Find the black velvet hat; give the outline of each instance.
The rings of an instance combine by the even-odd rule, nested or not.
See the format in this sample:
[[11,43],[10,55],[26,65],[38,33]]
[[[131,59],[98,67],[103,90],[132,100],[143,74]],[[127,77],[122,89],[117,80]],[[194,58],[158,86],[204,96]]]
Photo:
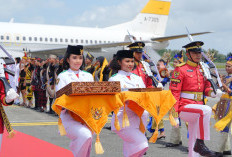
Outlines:
[[83,55],[83,46],[81,45],[74,46],[70,45],[68,45],[66,53],[69,54],[82,55]]
[[116,57],[117,55],[117,60],[120,60],[124,58],[134,58],[133,52],[134,53],[132,50],[120,50],[118,51],[117,52]]

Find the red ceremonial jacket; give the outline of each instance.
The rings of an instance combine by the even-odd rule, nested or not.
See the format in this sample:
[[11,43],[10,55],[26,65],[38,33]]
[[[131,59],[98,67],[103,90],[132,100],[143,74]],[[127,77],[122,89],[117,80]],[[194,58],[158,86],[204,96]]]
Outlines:
[[179,64],[175,69],[173,73],[172,72],[172,76],[170,84],[170,89],[177,102],[176,103],[174,107],[175,107],[176,112],[180,112],[182,107],[188,104],[203,104],[203,100],[201,99],[196,100],[184,98],[180,97],[181,93],[196,93],[203,94],[203,92],[205,96],[210,96],[212,91],[210,82],[204,77],[203,70],[202,70],[200,65],[195,63],[188,60],[186,63]]
[[[2,81],[0,81],[0,105],[5,105],[6,106],[9,104],[6,104],[5,99],[5,94],[4,85]],[[2,116],[0,111],[0,134],[2,134],[4,129],[4,126]]]

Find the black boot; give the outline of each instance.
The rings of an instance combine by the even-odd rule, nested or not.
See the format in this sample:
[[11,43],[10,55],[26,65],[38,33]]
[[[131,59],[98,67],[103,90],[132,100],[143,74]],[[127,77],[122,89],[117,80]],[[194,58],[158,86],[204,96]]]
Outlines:
[[216,157],[223,157],[223,153],[219,152],[214,152],[216,153]]
[[194,147],[194,151],[200,154],[201,156],[214,157],[216,156],[216,153],[212,151],[209,150],[205,145],[203,140],[197,139]]
[[223,151],[223,155],[231,155],[232,154],[231,151]]
[[181,141],[177,144],[172,143],[168,143],[167,142],[166,147],[176,147],[182,145],[182,141]]

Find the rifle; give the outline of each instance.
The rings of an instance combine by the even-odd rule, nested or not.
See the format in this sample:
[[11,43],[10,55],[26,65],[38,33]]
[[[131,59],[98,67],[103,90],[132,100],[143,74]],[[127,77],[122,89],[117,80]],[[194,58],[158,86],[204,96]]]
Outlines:
[[209,69],[210,69],[208,65],[209,64],[203,63],[205,62],[200,62],[200,64],[204,72],[204,75],[210,83],[212,87],[215,94],[216,94],[217,89],[219,89],[219,88],[215,83],[212,78],[211,73]]
[[160,74],[156,65],[154,62],[155,61],[152,61],[150,57],[148,56],[149,55],[144,52],[143,53],[143,56],[148,60],[150,60],[151,65],[154,66],[155,70],[155,71],[157,74],[158,80],[161,81],[162,80]]
[[0,45],[0,49],[2,49],[9,58],[10,59],[0,58],[0,79],[3,83],[4,85],[5,93],[7,93],[8,92],[10,88],[12,88],[8,82],[5,77],[5,72],[13,76],[16,74],[12,71],[6,68],[4,68],[4,64],[5,65],[15,64],[15,62],[11,55]]
[[215,70],[215,74],[211,73],[212,76],[216,76],[219,86],[220,87],[222,87],[222,83],[217,69],[215,65],[208,57],[204,52],[201,52],[201,53],[205,60],[206,61],[208,62],[208,69],[214,68]]
[[143,61],[141,61],[142,65],[143,65],[144,69],[145,70],[147,75],[151,78],[155,85],[155,87],[159,87],[159,81],[154,77],[152,72],[151,71],[150,66],[147,62]]

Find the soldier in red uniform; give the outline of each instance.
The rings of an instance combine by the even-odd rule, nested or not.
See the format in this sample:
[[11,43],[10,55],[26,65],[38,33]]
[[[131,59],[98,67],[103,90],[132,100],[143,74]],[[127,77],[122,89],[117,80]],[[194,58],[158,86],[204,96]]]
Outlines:
[[152,79],[147,75],[143,66],[141,62],[142,56],[142,52],[144,51],[143,48],[145,45],[143,42],[137,42],[133,43],[128,46],[130,49],[130,50],[134,51],[134,59],[135,59],[134,61],[136,65],[136,68],[131,72],[141,77],[146,87],[149,88],[153,86]]
[[205,156],[214,156],[217,154],[209,150],[204,144],[204,140],[210,140],[210,119],[212,110],[210,106],[203,105],[203,100],[204,96],[219,97],[222,95],[222,91],[218,89],[215,95],[211,88],[211,84],[205,77],[202,69],[199,63],[200,63],[202,55],[201,53],[202,51],[201,47],[204,43],[200,41],[192,42],[182,47],[186,48],[186,55],[188,59],[186,63],[179,64],[175,69],[173,73],[170,85],[170,89],[173,95],[177,101],[175,105],[175,109],[179,114],[179,116],[183,121],[188,122],[189,140],[188,147],[189,145],[189,157],[195,157],[200,155]]

